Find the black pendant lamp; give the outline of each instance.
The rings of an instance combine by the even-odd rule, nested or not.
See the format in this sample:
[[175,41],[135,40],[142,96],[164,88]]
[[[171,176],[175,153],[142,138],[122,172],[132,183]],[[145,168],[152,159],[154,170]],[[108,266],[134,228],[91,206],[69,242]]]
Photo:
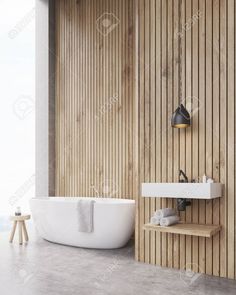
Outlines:
[[190,126],[191,124],[190,115],[186,108],[185,108],[182,103],[175,111],[172,116],[171,122],[171,126],[175,128],[186,128]]
[[[182,103],[181,103],[175,111],[172,116],[171,121],[171,126],[175,128],[186,128],[190,126],[191,125],[190,116],[189,112],[187,110]],[[182,38],[180,35],[182,34],[179,34],[180,53],[179,58],[179,75],[180,79],[179,84],[180,85],[179,90],[179,95],[181,101],[182,99],[182,76],[181,78],[182,72]],[[181,2],[183,1],[179,1],[180,20],[182,18],[181,13]]]

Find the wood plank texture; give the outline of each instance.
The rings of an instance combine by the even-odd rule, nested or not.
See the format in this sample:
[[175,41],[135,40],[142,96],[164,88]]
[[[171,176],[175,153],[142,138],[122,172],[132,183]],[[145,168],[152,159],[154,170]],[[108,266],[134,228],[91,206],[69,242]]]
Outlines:
[[[236,5],[234,0],[66,0],[58,0],[55,6],[56,79],[55,118],[55,194],[59,196],[97,196],[136,199],[136,222],[135,257],[139,261],[170,267],[186,269],[223,277],[236,278],[236,245],[235,148],[236,128],[235,115],[236,107],[235,98],[236,68],[235,64],[236,24]],[[179,169],[183,169],[191,180],[201,178],[204,173],[225,185],[223,198],[213,200],[194,200],[191,207],[180,213],[181,221],[188,223],[197,223],[222,229],[212,237],[180,235],[176,233],[143,230],[144,224],[148,223],[154,211],[167,206],[176,207],[176,200],[161,198],[162,199],[140,198],[141,182],[177,182]],[[192,117],[192,126],[186,130],[171,129],[170,120],[172,113],[182,101],[189,110]]]
[[[157,265],[187,269],[223,277],[236,278],[236,259],[235,251],[236,247],[235,188],[235,137],[236,133],[235,112],[235,82],[236,78],[235,55],[236,27],[235,0],[162,0],[156,1],[155,17],[156,21],[155,27],[153,23],[153,9],[150,14],[151,0],[138,0],[137,4],[140,8],[140,13],[135,16],[139,18],[139,25],[136,29],[136,51],[139,55],[136,77],[136,99],[139,99],[139,138],[140,182],[146,182],[153,181],[155,174],[155,182],[178,181],[178,169],[186,171],[189,179],[200,179],[204,173],[225,185],[224,197],[214,200],[194,200],[191,207],[187,208],[186,212],[180,212],[181,221],[188,223],[196,223],[221,227],[221,231],[206,240],[205,236],[188,236],[155,231],[155,235],[146,233],[143,228],[145,223],[149,222],[153,210],[169,206],[176,207],[175,200],[157,199],[154,207],[152,200],[140,200],[138,210],[139,223],[136,230],[142,239],[136,248],[139,252],[136,256],[140,260],[148,263],[155,261]],[[190,111],[192,116],[192,126],[186,130],[170,129],[170,119],[172,112],[176,109],[180,102],[184,103]],[[148,114],[147,107],[150,102],[155,101],[157,119],[153,122],[153,107]],[[156,70],[152,72],[152,52],[156,52],[155,60]],[[145,150],[147,143],[155,145],[155,149]],[[145,59],[145,71],[139,62]],[[154,84],[151,75],[155,75],[156,79]],[[157,42],[152,42],[155,34]]]
[[130,184],[134,183],[134,155],[133,151],[136,138],[132,137],[134,130],[134,68],[134,5],[133,1],[73,0],[59,0],[56,5],[56,147],[56,196],[97,196],[123,198],[134,198],[134,190],[138,187]]

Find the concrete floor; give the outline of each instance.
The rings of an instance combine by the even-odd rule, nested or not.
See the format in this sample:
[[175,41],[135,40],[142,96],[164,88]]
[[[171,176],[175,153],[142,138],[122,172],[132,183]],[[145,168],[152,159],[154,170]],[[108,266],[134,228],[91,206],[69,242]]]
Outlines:
[[115,250],[93,250],[69,247],[50,243],[41,239],[35,235],[33,230],[30,230],[30,241],[27,245],[19,246],[16,240],[12,245],[8,243],[8,233],[1,233],[0,238],[0,294],[7,295],[42,295],[71,295],[75,294],[82,295],[104,295],[108,294],[117,295],[143,295],[148,294],[152,295],[185,294],[212,294],[216,295],[221,294],[236,294],[236,281],[216,278],[203,275],[193,274],[187,274],[177,270],[168,269],[136,262],[133,258],[134,253],[134,249],[132,241],[126,248]]

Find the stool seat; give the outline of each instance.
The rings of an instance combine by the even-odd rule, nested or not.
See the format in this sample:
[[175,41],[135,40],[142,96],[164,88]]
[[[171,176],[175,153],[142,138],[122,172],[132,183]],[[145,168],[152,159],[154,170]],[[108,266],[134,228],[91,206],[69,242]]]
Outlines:
[[23,221],[28,220],[32,217],[29,215],[22,215],[18,216],[10,216],[10,220],[15,221]]
[[18,223],[19,237],[19,244],[22,245],[23,243],[23,234],[25,239],[25,240],[27,243],[29,239],[28,237],[27,228],[26,230],[25,220],[28,220],[32,217],[29,215],[22,215],[18,216],[10,216],[10,220],[13,221],[13,226],[10,237],[9,241],[11,244],[14,238],[15,233],[17,225]]

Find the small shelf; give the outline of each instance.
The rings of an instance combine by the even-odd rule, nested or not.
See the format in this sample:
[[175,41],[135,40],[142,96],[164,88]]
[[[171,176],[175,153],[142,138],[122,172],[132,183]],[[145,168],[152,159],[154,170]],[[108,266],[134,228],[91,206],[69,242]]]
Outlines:
[[145,224],[143,227],[144,230],[159,231],[157,232],[169,233],[186,235],[203,237],[210,238],[220,231],[222,226],[218,225],[207,225],[195,224],[179,223],[177,224],[166,227],[150,224]]

